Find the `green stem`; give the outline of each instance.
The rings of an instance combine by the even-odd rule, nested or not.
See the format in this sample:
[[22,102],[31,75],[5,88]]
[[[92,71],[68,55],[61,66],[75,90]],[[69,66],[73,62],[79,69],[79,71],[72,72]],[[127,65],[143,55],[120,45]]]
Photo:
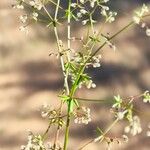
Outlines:
[[[69,131],[70,121],[70,117],[71,113],[70,115],[71,104],[72,100],[70,99],[68,104],[67,119],[65,134],[64,144],[64,148],[62,149],[67,150],[67,147],[69,139]],[[70,26],[71,18],[71,13],[70,15],[71,11],[71,0],[69,0],[68,5],[68,14],[67,18],[68,16],[67,20],[68,24],[67,29],[68,34],[67,35],[67,39],[68,49],[72,48],[71,47],[71,40],[70,42],[71,36],[71,30]],[[68,80],[68,77],[69,71],[67,68],[66,75],[66,80]],[[70,61],[70,57],[68,52],[67,51],[67,57],[69,63]],[[70,91],[68,90],[67,89],[66,94],[69,95]]]
[[66,127],[65,134],[64,147],[64,148],[62,149],[67,150],[67,147],[69,139],[69,133],[70,119],[70,111],[71,105],[71,101],[70,99],[68,106],[67,119]]

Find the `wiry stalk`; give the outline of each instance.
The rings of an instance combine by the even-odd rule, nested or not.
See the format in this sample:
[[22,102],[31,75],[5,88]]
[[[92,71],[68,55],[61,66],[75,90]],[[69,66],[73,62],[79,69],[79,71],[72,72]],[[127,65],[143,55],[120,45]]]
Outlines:
[[[71,21],[71,13],[70,15],[71,11],[71,0],[69,0],[68,5],[68,14],[67,18],[68,16],[67,21],[68,25],[67,26],[67,41],[68,49],[69,51],[67,51],[67,58],[68,62],[70,62],[70,58],[69,53],[70,49],[71,49],[71,40],[70,42],[71,38],[71,29],[70,25]],[[70,119],[70,112],[71,102],[72,100],[70,99],[68,106],[67,116],[67,120],[65,133],[64,146],[64,150],[67,150],[67,146],[69,137],[69,133]],[[67,68],[66,75],[66,80],[67,80],[69,72],[69,71]],[[67,93],[68,96],[70,92],[70,91],[65,92]]]
[[80,148],[77,150],[82,150],[90,144],[94,142],[99,142],[100,143],[105,139],[105,135],[109,132],[118,121],[118,119],[116,119],[106,130],[104,133],[96,138],[89,141]]

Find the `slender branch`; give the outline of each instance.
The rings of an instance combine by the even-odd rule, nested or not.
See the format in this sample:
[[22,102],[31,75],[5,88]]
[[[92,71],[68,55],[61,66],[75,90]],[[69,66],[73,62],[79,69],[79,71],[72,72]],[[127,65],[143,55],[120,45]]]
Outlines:
[[[60,41],[59,40],[57,28],[55,23],[54,27],[54,31],[57,43],[59,53],[61,53]],[[54,149],[56,149],[58,137],[59,137],[60,127],[59,125],[58,125],[54,141]],[[57,3],[55,12],[54,21],[57,22],[58,11],[59,11],[60,0],[58,0]],[[63,56],[60,55],[60,58],[62,70],[65,78],[66,78],[65,70]],[[68,82],[65,80],[64,79],[64,84],[66,88],[67,90],[68,88]],[[61,102],[59,112],[60,116],[61,115],[62,109],[62,104],[63,104],[61,100]]]
[[73,99],[76,99],[78,101],[91,102],[105,102],[105,100],[99,100],[89,99],[76,97],[73,97]]
[[46,130],[42,136],[42,138],[44,141],[48,133],[51,126],[51,122],[49,122],[49,124]]
[[[56,4],[53,0],[47,0],[50,2],[56,6],[57,6],[57,2]],[[61,10],[65,11],[60,5],[58,6]]]
[[52,17],[45,6],[44,4],[43,7],[43,8],[46,13],[50,19],[52,22],[53,20],[53,18]]
[[[136,23],[133,21],[130,22],[130,23],[125,26],[120,30],[110,37],[108,40],[111,40],[118,36],[118,35],[130,27]],[[99,52],[107,43],[107,41],[106,41],[93,53],[89,59],[89,60]],[[146,14],[148,15],[145,15],[141,18],[145,18],[150,16],[150,14]]]
[[[67,30],[68,34],[67,32],[67,40],[68,50],[69,50],[71,49],[71,39],[70,41],[71,37],[71,29],[70,25],[71,21],[71,0],[69,0],[68,3],[68,13],[67,24],[68,22]],[[70,119],[70,118],[71,100],[72,102],[71,98],[68,105],[67,120],[65,133],[64,146],[64,150],[67,150],[67,146],[69,138],[69,133]],[[66,80],[68,80],[69,68],[68,68],[66,72]],[[69,51],[67,53],[67,57],[69,63],[70,61]],[[68,96],[70,92],[69,89],[69,87],[66,93]]]
[[77,150],[82,150],[90,144],[95,142],[99,142],[100,143],[105,139],[105,135],[111,130],[118,121],[118,119],[116,119],[107,129],[104,133],[96,138],[89,141],[80,148]]

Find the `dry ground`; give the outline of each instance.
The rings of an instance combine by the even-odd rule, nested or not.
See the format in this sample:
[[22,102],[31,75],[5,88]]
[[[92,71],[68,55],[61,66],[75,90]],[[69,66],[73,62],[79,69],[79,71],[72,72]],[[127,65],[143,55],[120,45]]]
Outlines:
[[[0,150],[15,150],[19,149],[20,145],[25,143],[27,135],[26,132],[29,129],[35,133],[39,132],[43,132],[47,125],[47,122],[40,117],[39,108],[44,102],[57,105],[58,101],[57,95],[62,87],[62,75],[59,63],[56,63],[56,60],[48,56],[51,49],[55,48],[55,44],[53,40],[53,34],[47,30],[45,31],[42,26],[31,27],[29,36],[26,36],[18,31],[19,24],[18,19],[18,12],[10,9],[11,1],[6,0],[4,1],[0,1]],[[102,66],[98,71],[94,70],[89,71],[97,85],[97,89],[90,91],[84,90],[80,93],[77,94],[86,98],[102,99],[106,99],[118,94],[118,93],[123,96],[135,95],[144,91],[150,88],[150,39],[146,37],[144,32],[138,28],[133,28],[121,35],[115,42],[117,46],[117,51],[115,52],[107,48],[104,50],[103,57]],[[102,128],[106,128],[112,120],[111,115],[109,115],[109,110],[107,105],[97,104],[93,104],[88,107],[92,107],[93,122],[86,126],[72,125],[70,150],[77,150],[76,145],[82,144],[81,140],[85,141],[95,135],[94,129],[98,126],[102,126]],[[150,150],[150,140],[145,135],[145,130],[142,135],[132,138],[130,142],[119,147],[118,146],[114,148],[115,150],[119,149],[124,150]],[[141,110],[145,112],[141,114],[143,126],[146,130],[145,124],[149,121],[150,115],[148,106],[147,106],[137,101],[137,107]],[[109,31],[112,33],[123,25],[125,25],[129,19],[127,15],[120,18],[117,23],[113,24],[113,26],[108,26]],[[117,125],[111,133],[115,136],[119,136],[123,131],[124,123]],[[95,150],[104,149],[104,145],[92,144],[85,150]],[[82,29],[75,26],[73,36],[76,32],[82,34]],[[130,8],[128,3],[126,3],[125,8]],[[61,32],[64,37],[65,29]],[[61,134],[61,140],[63,137]]]

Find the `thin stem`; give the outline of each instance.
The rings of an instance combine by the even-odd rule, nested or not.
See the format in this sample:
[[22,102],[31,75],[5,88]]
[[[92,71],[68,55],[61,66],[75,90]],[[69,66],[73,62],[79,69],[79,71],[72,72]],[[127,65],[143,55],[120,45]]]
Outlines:
[[[134,24],[134,22],[131,22],[128,24],[120,30],[110,37],[108,40],[112,40],[113,39],[125,30]],[[107,41],[106,41],[93,53],[89,59],[89,60],[99,52],[107,43]]]
[[[68,85],[68,81],[66,79],[65,69],[64,64],[63,56],[60,55],[60,57],[61,65],[65,80],[64,78],[64,86],[66,89],[67,91],[69,89]],[[57,29],[56,24],[54,26],[54,31],[57,43],[59,53],[63,52],[62,51],[60,46],[60,42]],[[58,125],[55,137],[54,144],[54,150],[56,148],[57,142],[59,135],[60,130],[60,126]],[[59,11],[60,0],[58,0],[57,3],[55,12],[54,21],[57,22],[58,11]],[[61,102],[59,114],[61,115],[62,107],[62,102]]]
[[62,149],[67,150],[67,147],[69,139],[69,133],[70,119],[70,112],[71,108],[70,110],[71,106],[71,102],[70,100],[68,106],[67,119],[66,127],[65,134],[64,147],[64,148]]
[[105,100],[99,100],[89,99],[76,97],[73,97],[73,99],[76,99],[78,101],[91,102],[105,102]]
[[61,0],[58,0],[57,3],[55,13],[54,19],[56,22],[57,18],[59,9],[60,1]]
[[[60,126],[58,122],[57,130],[55,135],[54,144],[54,148],[55,150],[57,146],[57,142],[59,137],[60,127]],[[61,115],[62,111],[62,107],[63,103],[62,100],[60,106],[59,111],[59,115]],[[60,118],[59,119],[60,121]]]
[[90,19],[90,23],[93,35],[94,35],[94,31],[95,33],[93,23],[92,15],[91,13],[89,17]]
[[113,122],[107,129],[104,133],[96,138],[89,141],[80,148],[77,150],[82,150],[90,144],[96,142],[100,141],[98,142],[100,143],[105,139],[105,135],[111,130],[118,121],[118,119],[117,119],[114,121]]
[[[68,24],[67,29],[67,40],[68,50],[70,50],[71,48],[71,39],[70,41],[71,37],[71,29],[70,25],[71,21],[71,0],[69,0],[68,5],[68,14],[67,18],[68,16],[67,21]],[[68,105],[67,120],[65,133],[64,146],[64,150],[67,150],[67,148],[69,137],[69,132],[70,120],[70,116],[71,102],[72,101],[71,98]],[[66,76],[65,80],[69,80],[68,79],[69,70],[67,68],[66,72]],[[70,61],[69,51],[67,51],[67,57],[69,63]],[[67,95],[69,95],[70,91],[69,92],[69,87],[68,90],[66,92]]]
[[[136,23],[133,21],[130,22],[130,23],[125,26],[120,30],[110,37],[108,40],[111,40],[118,36],[118,35],[130,27]],[[93,53],[89,59],[90,59],[98,53],[107,43],[107,41],[106,41]],[[145,15],[141,18],[145,18],[150,16],[150,14],[146,14],[148,15]]]
[[[57,2],[56,4],[53,0],[47,0],[50,2],[56,6],[57,6]],[[58,6],[61,10],[65,11],[60,5]]]
[[42,136],[42,138],[44,141],[48,133],[51,126],[51,122],[49,122],[49,124],[46,130]]
[[52,22],[53,19],[45,6],[44,4],[43,6],[42,6],[44,10]]

